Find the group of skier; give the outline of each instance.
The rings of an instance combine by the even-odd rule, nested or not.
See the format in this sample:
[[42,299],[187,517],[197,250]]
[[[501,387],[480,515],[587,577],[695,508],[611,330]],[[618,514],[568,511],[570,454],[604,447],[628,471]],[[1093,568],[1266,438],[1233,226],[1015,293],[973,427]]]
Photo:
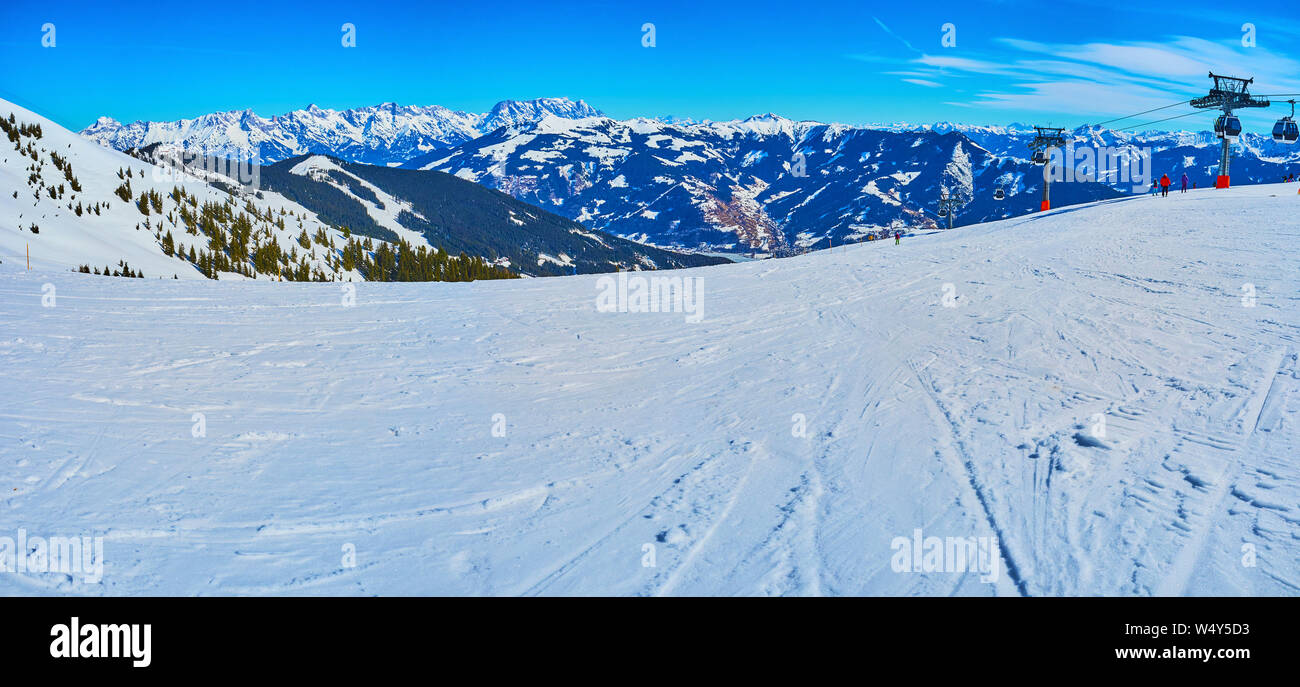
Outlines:
[[[1160,179],[1152,182],[1150,189],[1151,195],[1159,194],[1162,196],[1167,196],[1172,182],[1168,174],[1163,174]],[[1181,193],[1186,193],[1189,189],[1189,184],[1192,189],[1196,188],[1196,182],[1191,181],[1188,175],[1184,173],[1181,178]]]
[[[1168,174],[1164,174],[1159,180],[1152,181],[1150,189],[1150,195],[1156,195],[1167,196],[1169,192],[1172,182]],[[1181,180],[1181,193],[1186,193],[1189,189],[1189,182],[1191,190],[1197,188],[1196,182],[1191,181],[1186,173],[1183,173]],[[1295,172],[1287,175],[1283,178],[1283,182],[1289,182],[1294,181],[1297,179]]]
[[[886,240],[891,235],[887,232],[886,232],[878,238],[873,234],[869,234],[867,237],[867,241],[880,240]],[[895,245],[899,245],[901,241],[902,231],[893,231],[893,237],[895,240]]]

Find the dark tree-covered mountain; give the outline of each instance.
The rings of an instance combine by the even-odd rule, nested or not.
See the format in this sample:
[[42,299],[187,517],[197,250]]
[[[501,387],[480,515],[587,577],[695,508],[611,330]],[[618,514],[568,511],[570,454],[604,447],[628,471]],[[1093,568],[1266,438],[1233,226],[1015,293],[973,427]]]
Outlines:
[[389,168],[345,162],[323,156],[298,156],[260,169],[260,185],[310,209],[325,221],[361,235],[443,249],[453,254],[463,252],[522,273],[537,276],[616,271],[620,269],[666,269],[724,263],[726,259],[697,254],[682,254],[593,231],[572,220],[528,204],[506,194],[442,172]]

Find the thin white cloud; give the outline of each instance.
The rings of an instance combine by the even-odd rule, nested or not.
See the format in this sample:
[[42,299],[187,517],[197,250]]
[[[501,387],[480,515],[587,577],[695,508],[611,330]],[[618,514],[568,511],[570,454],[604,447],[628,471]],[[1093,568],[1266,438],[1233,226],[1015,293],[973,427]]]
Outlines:
[[[1002,77],[1007,86],[981,90],[971,104],[982,107],[1056,113],[1075,112],[1098,121],[1116,115],[1159,107],[1204,94],[1210,87],[1208,72],[1254,77],[1253,93],[1300,93],[1300,61],[1260,48],[1245,48],[1232,42],[1218,43],[1194,37],[1174,36],[1167,42],[1052,44],[1008,38],[996,41],[1010,50],[1010,58],[998,61],[977,56],[924,55],[911,61],[915,67],[935,71],[928,78],[959,72],[969,76]],[[1152,117],[1172,116],[1192,109],[1188,105],[1183,111],[1173,107]],[[1272,115],[1262,113],[1249,115],[1261,121]]]
[[[1110,84],[1073,81],[1020,82],[1014,91],[988,91],[979,93],[973,104],[998,108],[1051,113],[1076,112],[1095,121],[1103,121],[1107,116],[1137,112],[1170,104],[1168,95],[1160,91],[1149,89],[1117,89]],[[1069,126],[1076,126],[1082,122],[1073,120]]]
[[873,16],[872,18],[879,27],[892,37],[899,41],[911,51],[920,53],[920,51],[913,47],[911,43],[895,33],[879,19]]
[[[849,56],[866,61],[898,65],[898,70],[883,72],[913,85],[940,88],[957,81],[974,95],[962,107],[1047,113],[1071,118],[1070,125],[1107,120],[1117,116],[1157,108],[1204,95],[1211,85],[1208,72],[1254,78],[1251,90],[1257,94],[1300,93],[1300,60],[1264,47],[1244,47],[1237,40],[1211,41],[1202,38],[1174,35],[1163,41],[1052,43],[1011,38],[996,39],[994,51],[963,51],[960,56],[950,52],[892,57]],[[1280,113],[1276,109],[1243,111],[1241,115],[1255,126],[1269,125]],[[1150,117],[1127,120],[1117,126],[1136,124],[1192,111],[1190,105],[1153,112]],[[1200,128],[1194,115],[1181,121]]]
[[998,62],[961,57],[924,54],[912,61],[917,64],[944,69],[952,69],[983,74],[1005,74],[1010,72],[1007,66]]
[[1048,44],[1005,38],[997,41],[1017,51],[1050,55],[1056,59],[1044,61],[1017,59],[1016,66],[1062,74],[1074,70],[1074,75],[1091,79],[1107,79],[1154,84],[1164,82],[1169,89],[1201,91],[1209,88],[1207,74],[1211,72],[1257,78],[1256,82],[1299,88],[1300,62],[1260,47],[1244,47],[1235,42],[1216,42],[1194,37],[1174,36],[1164,43],[1145,42],[1121,44],[1091,43],[1079,45],[1065,44]]
[[1092,43],[1080,45],[1052,45],[1021,41],[1007,41],[1022,51],[1037,52],[1088,64],[1131,72],[1168,77],[1192,77],[1203,71],[1205,63],[1187,54],[1172,50],[1168,46],[1148,44],[1120,44]]

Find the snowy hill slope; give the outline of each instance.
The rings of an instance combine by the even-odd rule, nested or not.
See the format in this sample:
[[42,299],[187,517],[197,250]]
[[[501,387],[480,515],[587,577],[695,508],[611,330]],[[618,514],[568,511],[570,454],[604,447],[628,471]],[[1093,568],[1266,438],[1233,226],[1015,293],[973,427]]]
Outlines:
[[[9,152],[0,154],[0,259],[26,262],[29,251],[34,265],[70,269],[122,268],[151,277],[284,278],[329,281],[484,278],[692,266],[726,262],[723,258],[676,254],[605,235],[483,187],[436,172],[420,172],[346,163],[341,167],[323,156],[306,156],[263,168],[238,168],[219,158],[182,161],[172,150],[158,143],[126,154],[103,148],[33,113],[0,101],[0,117],[19,140],[0,138]],[[228,175],[246,174],[243,186],[229,176],[208,173],[219,164]],[[395,197],[360,176],[375,179],[402,197]]]
[[[116,267],[121,260],[150,277],[204,278],[192,263],[164,252],[159,233],[170,232],[178,243],[204,250],[209,238],[187,228],[177,215],[179,203],[170,195],[177,186],[193,197],[195,213],[203,204],[229,205],[237,210],[255,206],[263,217],[289,218],[284,227],[268,219],[251,223],[262,240],[290,247],[300,231],[324,231],[327,238],[343,244],[343,235],[303,207],[273,192],[235,197],[209,185],[207,181],[164,168],[97,145],[43,117],[5,101],[0,101],[0,118],[42,127],[42,137],[20,137],[20,147],[36,151],[36,160],[14,149],[15,143],[0,137],[0,220],[0,260],[22,265],[29,251],[33,267],[70,270],[82,265]],[[324,249],[303,254],[310,269],[344,278],[361,279],[359,272],[334,269]],[[137,205],[138,194],[155,191],[161,198],[165,213],[144,214]],[[78,192],[54,163],[54,154],[68,161],[82,190]],[[115,190],[129,182],[131,201],[122,200]],[[50,186],[64,186],[64,193],[56,200],[47,193]],[[221,278],[239,278],[231,272],[223,272]]]
[[479,255],[523,274],[534,276],[610,272],[622,269],[669,269],[724,263],[725,258],[670,252],[599,232],[516,199],[508,195],[439,171],[397,169],[337,161],[320,155],[291,158],[261,169],[262,186],[304,205],[335,226],[347,226],[355,233],[393,241],[402,240],[455,254]]
[[[103,536],[106,565],[100,582],[55,573],[0,574],[0,592],[31,594],[842,594],[989,595],[1300,594],[1300,252],[1300,197],[1291,183],[1107,201],[890,243],[874,242],[787,259],[698,268],[671,274],[700,280],[700,322],[677,313],[598,312],[601,276],[446,284],[359,284],[350,308],[336,285],[117,280],[0,266],[0,376],[24,381],[0,399],[0,488],[6,528],[35,536]],[[988,574],[961,571],[948,552],[899,557],[919,530],[923,537],[987,537]],[[57,287],[57,306],[41,305],[46,282]]]

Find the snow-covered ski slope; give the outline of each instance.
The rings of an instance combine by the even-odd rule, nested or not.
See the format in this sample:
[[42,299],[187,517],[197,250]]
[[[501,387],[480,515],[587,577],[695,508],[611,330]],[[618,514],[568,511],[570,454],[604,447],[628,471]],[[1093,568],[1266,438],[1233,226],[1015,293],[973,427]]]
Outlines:
[[[352,308],[339,284],[189,282],[20,271],[10,255],[0,267],[0,493],[0,536],[103,536],[106,566],[98,584],[69,575],[0,573],[0,592],[9,594],[944,595],[1292,595],[1300,591],[1300,195],[1291,183],[1108,201],[943,233],[801,256],[669,273],[702,280],[702,320],[689,323],[683,313],[597,312],[598,276],[461,284],[357,284]],[[920,529],[924,537],[989,537],[999,565],[992,583],[943,559],[932,572],[897,572],[896,545]],[[55,286],[54,308],[42,305],[44,284]]]
[[[0,118],[16,117],[17,123],[42,126],[42,138],[22,141],[37,146],[39,162],[25,157],[0,135],[0,252],[0,260],[47,270],[74,269],[84,264],[97,268],[117,265],[122,260],[151,278],[203,279],[191,262],[165,255],[154,231],[170,231],[180,243],[202,249],[208,240],[187,233],[177,221],[174,200],[166,200],[167,212],[143,216],[136,206],[135,196],[148,190],[166,196],[179,186],[194,196],[197,204],[232,202],[232,197],[194,176],[146,163],[120,152],[100,146],[46,118],[0,99]],[[269,217],[284,218],[284,212],[294,212],[283,229],[268,221],[255,223],[258,230],[274,236],[287,252],[301,231],[323,231],[341,246],[347,241],[339,230],[321,221],[314,213],[275,192],[261,190],[256,198],[248,194],[237,198],[236,210],[251,205]],[[43,186],[64,184],[64,176],[51,162],[51,152],[68,158],[85,192],[70,192],[58,201],[43,193],[33,193],[29,176],[35,170]],[[308,263],[314,269],[335,273],[325,257],[334,253],[312,249]],[[134,194],[131,202],[122,201],[114,192],[127,179]],[[336,272],[340,279],[362,280],[360,271]],[[87,209],[80,216],[67,206],[76,201]],[[221,279],[244,279],[242,275],[222,271]],[[91,213],[91,205],[103,205],[101,214]],[[32,235],[29,226],[36,225],[40,233]],[[117,176],[126,169],[132,173],[130,177]]]

